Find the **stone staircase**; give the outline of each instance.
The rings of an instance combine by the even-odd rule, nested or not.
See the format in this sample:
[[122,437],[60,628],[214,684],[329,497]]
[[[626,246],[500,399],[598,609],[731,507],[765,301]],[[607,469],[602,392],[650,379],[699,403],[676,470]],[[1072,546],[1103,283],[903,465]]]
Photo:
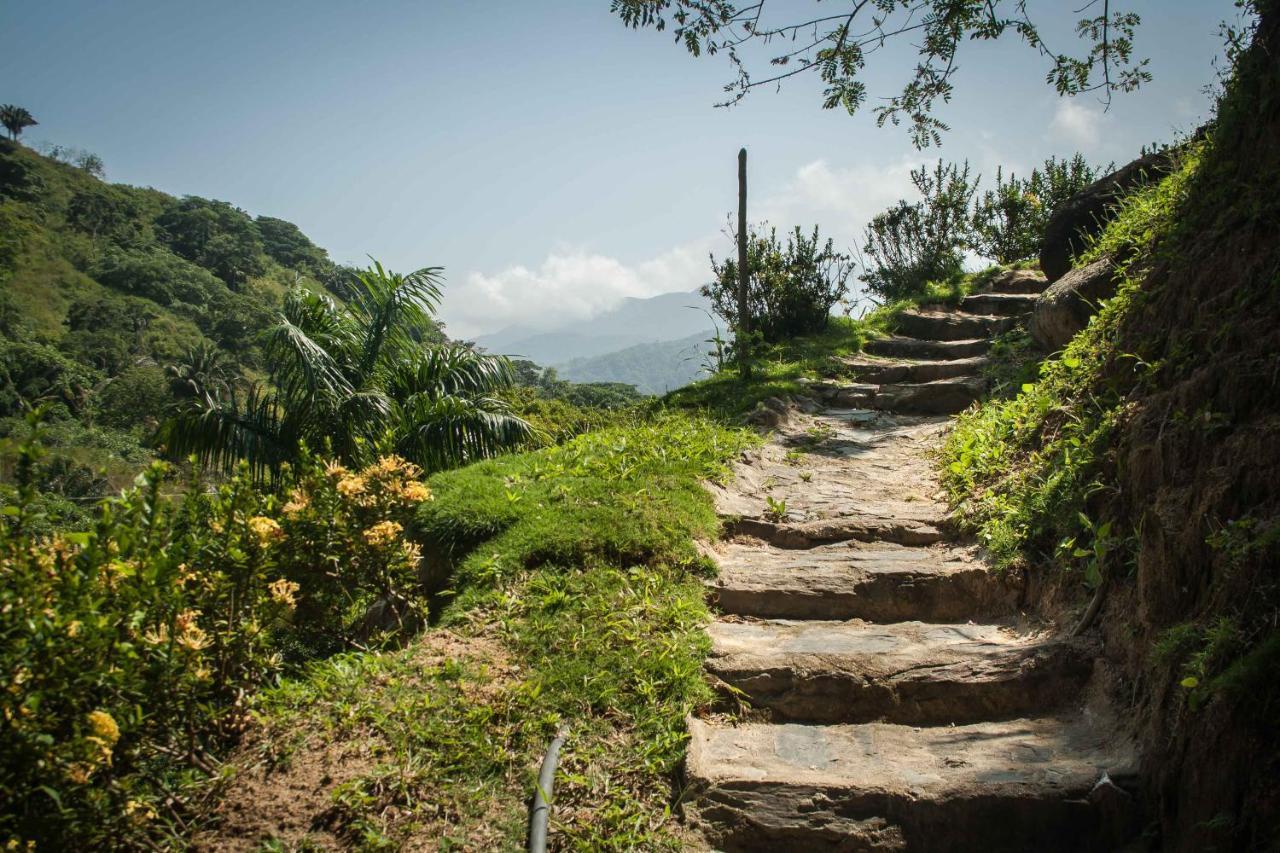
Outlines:
[[863,355],[842,360],[841,371],[852,383],[818,382],[810,388],[824,402],[894,412],[924,414],[951,414],[964,410],[988,391],[982,372],[987,364],[986,355],[995,337],[1023,323],[1030,314],[1039,293],[1048,285],[1043,276],[1035,271],[1011,271],[994,280],[987,291],[966,296],[956,309],[934,306],[902,312],[897,318],[897,334],[868,342]]
[[1025,311],[1033,283],[1021,274],[996,282],[1005,289],[970,297],[957,311],[919,311],[901,327],[904,335],[879,341],[871,356],[849,363],[864,382],[824,391],[828,408],[808,413],[792,410],[766,447],[739,463],[730,487],[710,486],[731,534],[713,553],[721,569],[711,591],[721,614],[712,627],[707,671],[744,709],[691,721],[684,804],[686,817],[714,849],[805,851],[1066,851],[1119,849],[1132,836],[1136,811],[1125,788],[1135,776],[1135,755],[1090,683],[1096,647],[1020,611],[1021,585],[989,571],[978,548],[951,537],[929,455],[950,421],[936,413],[959,409],[958,387],[980,394],[981,351]]

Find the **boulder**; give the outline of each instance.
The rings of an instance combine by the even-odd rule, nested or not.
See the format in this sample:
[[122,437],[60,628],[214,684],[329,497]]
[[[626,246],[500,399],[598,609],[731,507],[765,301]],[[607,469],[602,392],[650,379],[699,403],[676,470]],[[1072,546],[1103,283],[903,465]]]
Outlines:
[[1030,324],[1030,332],[1037,345],[1048,351],[1058,351],[1088,324],[1089,319],[1096,311],[1099,302],[1114,295],[1116,287],[1114,265],[1111,259],[1105,258],[1082,267],[1074,269],[1048,287],[1036,301]]
[[1173,149],[1146,155],[1088,186],[1054,210],[1047,222],[1039,256],[1041,268],[1049,282],[1055,282],[1072,268],[1072,259],[1084,246],[1088,238],[1098,234],[1113,217],[1116,203],[1131,191],[1171,172],[1173,167]]

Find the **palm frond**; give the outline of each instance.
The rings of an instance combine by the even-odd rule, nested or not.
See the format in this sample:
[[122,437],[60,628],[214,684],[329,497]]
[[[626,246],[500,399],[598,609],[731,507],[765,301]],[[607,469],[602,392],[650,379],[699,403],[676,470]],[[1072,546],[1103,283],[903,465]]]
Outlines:
[[533,436],[533,429],[527,422],[511,413],[503,401],[492,398],[470,398],[453,395],[433,396],[421,394],[409,398],[401,408],[401,425],[396,442],[398,451],[428,471],[440,470],[491,457],[519,446]]
[[230,473],[242,459],[247,462],[254,477],[260,479],[269,473],[274,475],[280,464],[297,453],[298,437],[286,418],[277,395],[255,386],[248,391],[242,404],[234,393],[225,397],[219,394],[207,394],[172,414],[157,430],[156,441],[170,457],[195,456],[202,465]]

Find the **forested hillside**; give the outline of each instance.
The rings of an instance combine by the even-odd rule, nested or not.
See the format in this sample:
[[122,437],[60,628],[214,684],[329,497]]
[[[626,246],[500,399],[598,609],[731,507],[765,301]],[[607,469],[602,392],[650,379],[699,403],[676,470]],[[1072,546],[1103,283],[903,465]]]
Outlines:
[[77,166],[0,139],[0,437],[16,439],[24,435],[24,414],[38,406],[47,407],[47,442],[52,455],[43,475],[43,492],[67,497],[59,512],[75,514],[75,505],[103,496],[128,483],[151,454],[148,438],[171,407],[214,386],[230,386],[263,373],[261,333],[273,323],[285,293],[296,284],[342,295],[342,271],[291,222],[265,216],[255,217],[227,202],[193,197],[177,198],[155,190],[108,183],[97,176],[100,165]]

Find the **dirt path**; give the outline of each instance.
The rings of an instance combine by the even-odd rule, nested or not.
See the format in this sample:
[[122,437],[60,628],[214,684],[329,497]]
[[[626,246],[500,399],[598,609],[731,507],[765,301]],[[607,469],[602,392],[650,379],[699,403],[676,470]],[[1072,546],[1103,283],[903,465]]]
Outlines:
[[727,850],[1115,851],[1133,832],[1130,796],[1114,783],[1134,777],[1135,757],[1098,700],[1086,701],[1095,649],[1020,611],[1021,589],[988,571],[978,550],[951,537],[929,457],[950,418],[985,391],[981,373],[990,337],[1010,327],[1027,308],[1043,281],[1021,272],[995,282],[992,293],[969,297],[959,309],[912,312],[899,327],[908,334],[873,342],[848,368],[859,383],[815,385],[823,407],[785,413],[772,439],[758,454],[739,465],[733,485],[714,496],[734,535],[716,550],[721,571],[714,592],[722,616],[709,628],[713,646],[707,670],[750,703],[746,717],[694,720],[687,767],[686,815],[715,848]]

